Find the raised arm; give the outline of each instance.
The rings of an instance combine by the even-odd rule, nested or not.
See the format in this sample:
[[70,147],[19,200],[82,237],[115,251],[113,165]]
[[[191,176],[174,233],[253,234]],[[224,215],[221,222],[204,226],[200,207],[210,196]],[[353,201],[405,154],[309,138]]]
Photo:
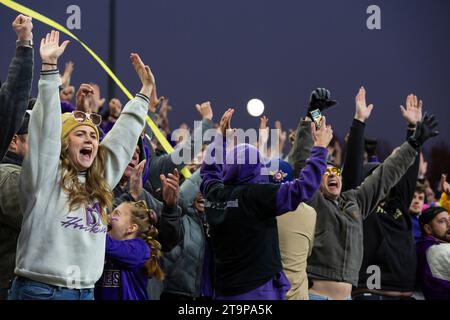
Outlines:
[[[408,169],[404,175],[400,180],[393,188],[391,192],[399,202],[405,212],[407,212],[409,208],[414,195],[414,193],[416,186],[418,175],[420,159],[420,147],[418,153],[412,165]],[[408,127],[407,131],[406,140],[408,140],[414,133],[418,122],[420,122],[422,118],[422,110],[423,102],[418,100],[417,96],[410,94],[406,100],[406,109],[401,105],[401,112],[403,117],[407,123]]]
[[111,188],[115,187],[119,181],[124,171],[131,159],[140,135],[144,128],[149,98],[152,92],[155,81],[154,77],[149,67],[145,65],[137,54],[131,54],[131,61],[142,83],[142,88],[140,92],[135,98],[128,102],[121,114],[115,125],[102,141],[101,146],[104,147],[107,153],[105,169],[105,176]]
[[168,252],[182,240],[181,223],[180,217],[182,213],[181,208],[177,206],[179,198],[180,187],[179,186],[179,180],[180,176],[178,171],[176,168],[173,173],[166,176],[162,174],[160,177],[162,185],[162,196],[164,205],[159,223],[159,239],[162,245],[162,250]]
[[347,148],[342,176],[342,182],[343,184],[342,191],[346,191],[357,187],[362,183],[363,179],[364,146],[364,141],[365,121],[369,118],[373,108],[372,104],[368,106],[366,104],[366,92],[363,86],[361,87],[355,99],[355,114],[348,139]]
[[[187,164],[191,162],[195,156],[200,150],[195,150],[195,141],[203,141],[203,134],[208,130],[213,129],[213,113],[212,108],[210,102],[204,102],[204,103],[196,105],[196,108],[202,118],[201,125],[194,128],[194,132],[189,141],[183,142],[175,147],[173,153],[170,154],[170,159],[175,166],[176,163],[176,167],[179,170],[183,169]],[[167,168],[172,172],[174,168]],[[184,157],[183,154],[188,154],[188,157]],[[198,143],[198,146],[201,147],[202,143]],[[165,174],[168,172],[160,172]]]
[[18,37],[18,41],[15,56],[12,60],[8,69],[8,75],[5,83],[1,86],[0,91],[0,160],[3,158],[14,135],[19,129],[21,125],[26,111],[31,90],[33,75],[33,48],[25,43],[33,39],[32,29],[33,27],[31,18],[20,14],[14,21],[12,25]]
[[42,60],[42,66],[41,77],[38,88],[38,97],[32,112],[29,123],[29,152],[23,163],[21,178],[21,190],[23,197],[31,194],[35,194],[38,188],[48,181],[53,182],[52,177],[56,177],[59,162],[61,145],[61,111],[59,93],[59,87],[61,83],[57,67],[58,59],[62,54],[70,41],[65,41],[59,46],[59,32],[55,31],[51,31],[41,42],[40,53]]
[[327,147],[333,137],[333,133],[331,127],[326,125],[326,121],[325,117],[322,117],[320,129],[316,129],[315,124],[311,123],[310,126],[314,142],[314,146],[311,152],[311,156],[306,162],[305,166],[301,171],[298,178],[290,182],[282,183],[277,193],[277,215],[296,210],[299,204],[302,202],[310,200],[315,194],[319,188],[323,176],[327,167],[326,159],[327,159]]
[[318,88],[311,93],[308,110],[306,118],[300,119],[299,125],[298,125],[294,142],[288,157],[288,161],[294,172],[294,176],[298,176],[301,170],[305,165],[313,146],[313,140],[311,135],[310,124],[312,120],[310,117],[313,110],[318,110],[322,113],[327,109],[337,104],[337,102],[330,99],[331,94],[330,91],[324,88]]
[[439,134],[435,130],[437,123],[432,116],[425,115],[422,122],[418,123],[415,133],[401,146],[399,150],[390,156],[367,178],[359,188],[355,190],[347,191],[350,195],[354,193],[364,219],[373,211],[380,201],[386,197],[389,191],[401,178],[414,161],[419,149],[426,140]]
[[305,166],[307,158],[308,158],[313,146],[313,141],[311,133],[311,120],[307,118],[302,118],[299,123],[296,132],[293,147],[292,147],[288,157],[288,161],[292,168],[294,172],[294,176],[299,176],[300,172]]
[[200,190],[206,200],[208,198],[209,191],[215,184],[222,185],[222,166],[225,160],[225,145],[226,141],[225,139],[227,130],[231,130],[231,119],[235,109],[228,109],[222,117],[219,126],[219,132],[212,143],[208,147],[205,154],[205,158],[201,166],[200,174],[202,179],[202,182],[200,186]]

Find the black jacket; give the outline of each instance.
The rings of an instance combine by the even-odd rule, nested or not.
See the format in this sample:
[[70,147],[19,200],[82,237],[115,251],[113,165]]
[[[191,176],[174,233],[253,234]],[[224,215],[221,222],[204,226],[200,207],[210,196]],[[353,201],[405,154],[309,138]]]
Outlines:
[[14,135],[20,128],[27,108],[31,90],[33,75],[33,48],[20,46],[16,50],[16,54],[11,63],[8,70],[8,75],[6,81],[2,85],[0,91],[0,161],[4,156]]

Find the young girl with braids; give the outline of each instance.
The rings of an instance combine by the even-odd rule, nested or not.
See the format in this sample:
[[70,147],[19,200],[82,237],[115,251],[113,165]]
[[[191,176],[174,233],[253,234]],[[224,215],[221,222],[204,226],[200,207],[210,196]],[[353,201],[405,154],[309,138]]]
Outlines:
[[95,298],[99,300],[148,300],[147,289],[148,277],[154,277],[159,280],[164,279],[164,273],[159,264],[159,259],[161,255],[161,244],[155,239],[158,234],[158,231],[155,226],[156,222],[156,213],[152,210],[148,209],[144,201],[136,202],[125,202],[121,204],[114,210],[110,216],[110,229],[107,235],[106,240],[105,265],[102,277],[97,283],[95,291]]

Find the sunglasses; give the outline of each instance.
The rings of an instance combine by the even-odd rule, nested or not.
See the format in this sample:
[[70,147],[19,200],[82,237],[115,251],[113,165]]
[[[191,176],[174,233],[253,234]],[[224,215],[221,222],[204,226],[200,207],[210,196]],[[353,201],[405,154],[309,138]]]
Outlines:
[[89,119],[94,125],[98,126],[101,124],[102,120],[102,116],[96,113],[93,113],[89,114],[82,111],[73,111],[73,116],[75,119],[77,121],[81,123]]
[[324,174],[324,176],[328,176],[332,174],[333,175],[337,176],[341,176],[341,170],[339,168],[333,167],[332,168],[328,168]]

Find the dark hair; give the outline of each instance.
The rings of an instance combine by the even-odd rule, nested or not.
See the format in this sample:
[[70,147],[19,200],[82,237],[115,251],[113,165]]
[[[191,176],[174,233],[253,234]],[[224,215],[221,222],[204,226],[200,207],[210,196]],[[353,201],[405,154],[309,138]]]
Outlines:
[[439,214],[443,212],[447,212],[445,208],[437,206],[433,206],[435,207],[430,207],[424,211],[422,213],[419,217],[419,221],[422,228],[424,226],[422,225],[428,224]]

